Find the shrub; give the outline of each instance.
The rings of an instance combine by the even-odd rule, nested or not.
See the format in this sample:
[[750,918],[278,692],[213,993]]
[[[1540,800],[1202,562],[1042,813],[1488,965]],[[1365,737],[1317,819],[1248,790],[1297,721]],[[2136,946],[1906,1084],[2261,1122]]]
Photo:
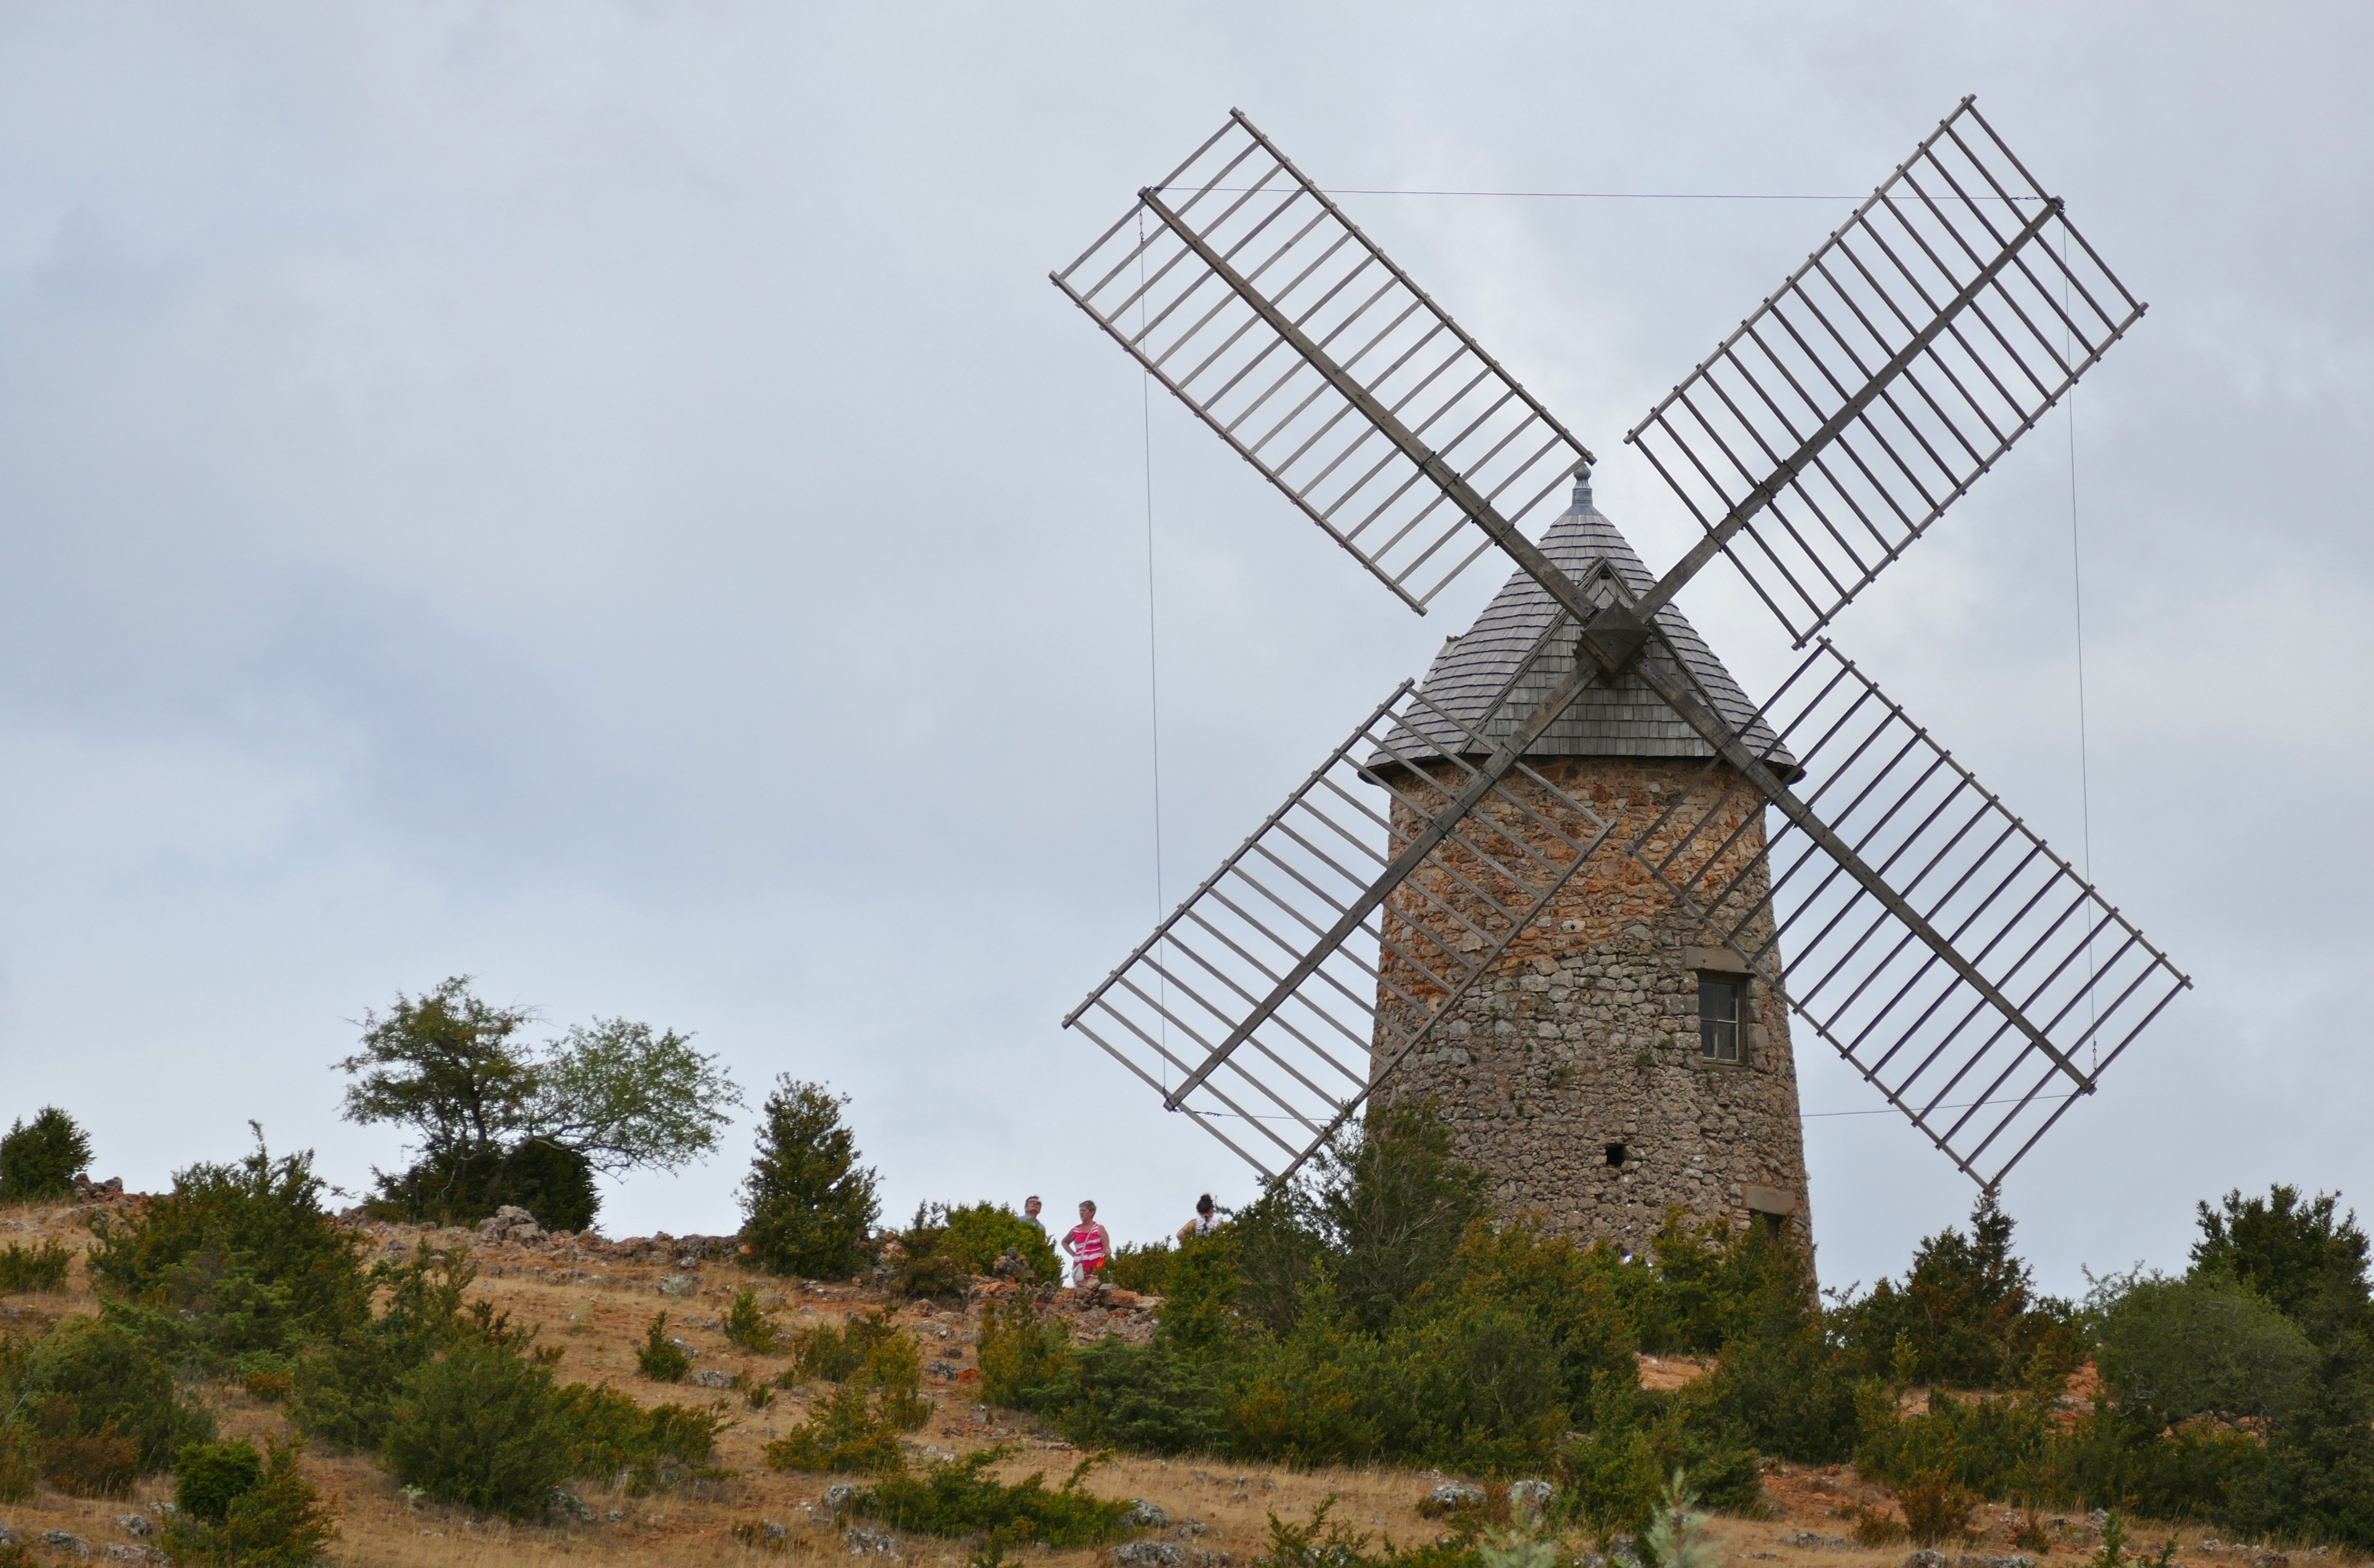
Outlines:
[[368,1282],[385,1295],[385,1308],[376,1316],[350,1327],[304,1356],[296,1371],[290,1410],[300,1432],[347,1451],[376,1451],[384,1440],[398,1389],[405,1378],[458,1339],[470,1333],[502,1340],[511,1335],[507,1324],[480,1303],[464,1309],[464,1295],[476,1272],[465,1253],[438,1254],[423,1245],[409,1260],[379,1262],[370,1272]]
[[213,1420],[203,1408],[180,1397],[169,1368],[140,1339],[112,1321],[77,1317],[59,1322],[38,1340],[18,1344],[0,1359],[0,1409],[18,1407],[36,1413],[36,1452],[41,1468],[62,1489],[98,1492],[112,1488],[118,1452],[126,1453],[135,1474],[163,1469],[182,1445],[210,1436]]
[[1856,1383],[1851,1369],[1829,1352],[1811,1325],[1803,1330],[1772,1337],[1743,1338],[1725,1346],[1704,1395],[1722,1421],[1740,1430],[1759,1451],[1801,1463],[1831,1465],[1851,1457],[1859,1441]]
[[895,1235],[896,1260],[886,1284],[892,1301],[924,1299],[958,1300],[965,1293],[972,1270],[964,1256],[944,1245],[947,1237],[945,1205],[920,1205],[911,1224]]
[[2264,1298],[2219,1272],[2190,1279],[2131,1278],[2110,1281],[2101,1319],[2097,1364],[2121,1407],[2150,1411],[2170,1425],[2204,1412],[2224,1417],[2285,1418],[2299,1399],[2316,1361],[2316,1351],[2299,1327]]
[[1651,1525],[1640,1541],[1643,1560],[1661,1568],[1719,1568],[1722,1559],[1719,1550],[1707,1535],[1707,1516],[1694,1509],[1698,1498],[1687,1486],[1684,1473],[1675,1469],[1661,1495]]
[[809,1380],[844,1381],[860,1370],[878,1346],[901,1333],[885,1310],[864,1315],[849,1314],[840,1328],[823,1324],[793,1333],[791,1362],[779,1379],[780,1386],[789,1388]]
[[1605,1242],[1593,1249],[1594,1260],[1609,1280],[1611,1291],[1631,1317],[1641,1348],[1657,1353],[1712,1353],[1738,1339],[1787,1332],[1807,1320],[1816,1296],[1803,1250],[1784,1237],[1775,1238],[1759,1229],[1735,1233],[1725,1217],[1695,1222],[1677,1206],[1667,1211],[1652,1246],[1654,1267],[1623,1266]]
[[1899,1342],[1909,1353],[1902,1374],[1920,1383],[1992,1389],[2046,1384],[2064,1376],[2075,1365],[2079,1349],[2067,1304],[2034,1296],[2029,1268],[2010,1251],[2014,1222],[1997,1207],[1992,1193],[1982,1193],[1972,1213],[1969,1237],[1952,1227],[1924,1240],[1901,1287],[1885,1280],[1866,1297],[1842,1305],[1836,1317],[1845,1341],[1863,1373],[1891,1375]]
[[264,1459],[250,1441],[241,1441],[185,1445],[175,1458],[176,1504],[181,1512],[205,1523],[220,1524],[227,1520],[231,1504],[259,1483],[264,1471]]
[[1451,1130],[1429,1102],[1404,1101],[1371,1108],[1364,1127],[1347,1129],[1328,1143],[1290,1186],[1275,1188],[1240,1212],[1230,1229],[1241,1276],[1240,1305],[1274,1333],[1288,1333],[1300,1315],[1303,1289],[1315,1270],[1324,1270],[1342,1305],[1363,1329],[1380,1329],[1400,1303],[1451,1265],[1471,1223],[1489,1213],[1486,1173],[1453,1157]]
[[680,1383],[691,1371],[691,1359],[684,1348],[669,1340],[665,1334],[667,1314],[664,1309],[650,1321],[644,1344],[637,1352],[638,1369],[643,1376],[655,1382]]
[[25,1420],[0,1421],[0,1504],[20,1504],[30,1500],[38,1490],[40,1469],[31,1426]]
[[1018,1293],[1002,1305],[993,1301],[983,1304],[978,1352],[981,1398],[992,1405],[1017,1409],[1035,1409],[1034,1391],[1054,1385],[1062,1378],[1072,1351],[1069,1333],[1061,1322],[1041,1319],[1030,1299]]
[[858,1267],[858,1245],[879,1214],[876,1172],[859,1165],[853,1134],[840,1123],[845,1096],[836,1100],[822,1086],[786,1076],[782,1077],[764,1105],[758,1155],[741,1193],[746,1220],[742,1235],[762,1267],[774,1273],[816,1278],[847,1275]]
[[50,1106],[38,1112],[31,1122],[14,1121],[8,1133],[0,1137],[0,1203],[26,1203],[64,1198],[72,1194],[72,1178],[86,1170],[93,1152],[88,1135],[65,1110]]
[[1099,1499],[1082,1490],[1081,1484],[1097,1461],[1093,1457],[1082,1459],[1061,1486],[1049,1492],[1040,1472],[1010,1485],[997,1481],[986,1471],[1017,1451],[1011,1444],[981,1450],[958,1462],[933,1466],[922,1476],[899,1474],[861,1492],[851,1502],[852,1511],[902,1530],[945,1537],[987,1532],[1008,1541],[1034,1540],[1058,1550],[1102,1545],[1128,1533],[1134,1502]]
[[1940,1468],[1919,1471],[1896,1487],[1896,1497],[1903,1513],[1907,1536],[1915,1546],[1927,1548],[1968,1542],[1971,1536],[1970,1519],[1979,1501],[1970,1492],[1956,1484],[1947,1469]]
[[64,1286],[73,1256],[69,1248],[53,1240],[34,1248],[13,1242],[0,1251],[0,1294],[39,1292],[55,1292]]
[[941,1246],[960,1260],[970,1274],[990,1274],[998,1259],[1009,1249],[1016,1250],[1029,1269],[1031,1281],[1059,1281],[1063,1272],[1054,1248],[1041,1227],[1015,1213],[1007,1205],[983,1202],[945,1210],[943,1222],[946,1233]]
[[853,1382],[841,1384],[808,1419],[763,1449],[768,1464],[779,1469],[872,1474],[887,1474],[899,1469],[903,1462],[897,1430],[877,1412],[864,1387]]
[[759,1305],[755,1291],[746,1288],[737,1292],[723,1319],[723,1334],[729,1342],[755,1353],[770,1353],[775,1350],[779,1336],[777,1324]]
[[1238,1344],[1250,1327],[1239,1306],[1244,1285],[1239,1228],[1231,1225],[1204,1235],[1187,1237],[1179,1246],[1168,1269],[1168,1289],[1157,1319],[1157,1340],[1185,1356],[1220,1358]]
[[2346,1329],[2368,1330],[2373,1312],[2368,1278],[2369,1242],[2352,1212],[2335,1218],[2338,1194],[2321,1194],[2302,1203],[2298,1188],[2276,1184],[2266,1198],[2243,1198],[2239,1189],[2229,1191],[2217,1211],[2204,1202],[2197,1206],[2203,1239],[2192,1248],[2192,1273],[2227,1275],[2273,1304],[2321,1343]]
[[467,1335],[456,1340],[444,1354],[416,1368],[403,1381],[392,1409],[384,1449],[389,1467],[403,1484],[418,1487],[430,1497],[517,1518],[542,1512],[553,1490],[570,1475],[570,1434],[557,1419],[558,1391],[548,1365],[519,1354],[514,1347]]
[[1224,1388],[1215,1368],[1183,1358],[1165,1347],[1132,1345],[1114,1337],[1081,1349],[1058,1364],[1065,1374],[1061,1382],[1038,1388],[1037,1407],[1052,1410],[1063,1435],[1084,1449],[1111,1447],[1136,1453],[1218,1453],[1228,1445]]
[[173,1188],[127,1218],[103,1217],[92,1225],[97,1240],[86,1267],[118,1315],[163,1347],[216,1364],[250,1351],[294,1352],[309,1340],[349,1328],[368,1316],[369,1285],[359,1261],[361,1238],[340,1226],[323,1206],[323,1183],[312,1174],[311,1151],[273,1160],[258,1131],[256,1149],[236,1164],[198,1164],[175,1174]]
[[570,1475],[624,1479],[624,1490],[635,1496],[669,1489],[690,1480],[715,1479],[723,1473],[714,1469],[715,1442],[726,1421],[715,1409],[704,1410],[669,1402],[646,1410],[630,1398],[603,1385],[569,1384],[555,1391],[553,1423],[566,1448],[566,1469]]
[[1165,1239],[1150,1244],[1122,1244],[1110,1255],[1103,1276],[1115,1288],[1158,1296],[1168,1296],[1170,1272],[1176,1253],[1169,1240]]
[[[862,1363],[845,1373],[840,1386],[815,1415],[765,1450],[770,1463],[780,1469],[887,1473],[902,1464],[897,1433],[920,1428],[929,1421],[933,1407],[920,1393],[921,1362],[915,1340],[892,1328],[868,1342]],[[843,1345],[858,1332],[887,1328],[887,1319],[876,1315],[865,1319],[852,1317]]]
[[270,1439],[253,1481],[229,1498],[222,1516],[211,1521],[185,1511],[168,1524],[162,1543],[167,1555],[177,1563],[205,1564],[211,1568],[301,1568],[323,1561],[337,1532],[333,1514],[298,1466],[299,1447]]
[[584,1153],[540,1137],[528,1136],[475,1150],[434,1149],[400,1174],[377,1173],[377,1189],[365,1206],[373,1218],[405,1223],[472,1226],[508,1204],[527,1210],[546,1230],[580,1231],[593,1227],[601,1204],[593,1164]]

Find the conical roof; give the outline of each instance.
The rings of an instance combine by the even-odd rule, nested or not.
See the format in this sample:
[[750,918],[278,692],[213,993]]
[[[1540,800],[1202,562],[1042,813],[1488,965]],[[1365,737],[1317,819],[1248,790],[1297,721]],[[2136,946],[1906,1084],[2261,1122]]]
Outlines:
[[[1423,696],[1493,744],[1498,743],[1574,667],[1579,632],[1571,625],[1560,628],[1512,691],[1509,684],[1552,625],[1557,607],[1546,591],[1522,570],[1514,573],[1466,633],[1446,640],[1420,686]],[[1712,749],[1632,673],[1612,685],[1589,687],[1526,752],[1526,755],[1709,758]],[[1656,580],[1611,521],[1592,503],[1587,470],[1578,474],[1571,507],[1553,521],[1538,544],[1545,554],[1600,603],[1616,592],[1604,575],[1610,572],[1637,597]],[[1732,726],[1752,723],[1745,739],[1760,755],[1775,741],[1733,678],[1679,611],[1669,605],[1658,614],[1657,625],[1720,714]],[[1408,722],[1438,746],[1473,754],[1477,747],[1459,737],[1456,728],[1419,710]],[[1784,779],[1798,772],[1793,757],[1780,748],[1770,752],[1769,760]],[[1643,656],[1665,663],[1672,658],[1653,642]]]

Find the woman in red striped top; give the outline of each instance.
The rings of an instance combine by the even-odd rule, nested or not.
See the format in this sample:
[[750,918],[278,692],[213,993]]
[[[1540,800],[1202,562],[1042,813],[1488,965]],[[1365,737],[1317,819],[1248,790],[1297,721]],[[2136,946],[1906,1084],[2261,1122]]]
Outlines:
[[1089,1277],[1104,1268],[1111,1246],[1109,1233],[1095,1218],[1098,1206],[1091,1200],[1084,1200],[1078,1208],[1082,1222],[1063,1237],[1062,1245],[1075,1261],[1073,1283],[1076,1286],[1087,1282]]

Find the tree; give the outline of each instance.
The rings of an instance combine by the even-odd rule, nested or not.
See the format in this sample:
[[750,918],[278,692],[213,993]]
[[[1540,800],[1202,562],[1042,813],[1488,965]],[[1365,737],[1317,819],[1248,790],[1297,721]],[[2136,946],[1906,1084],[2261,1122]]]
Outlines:
[[2034,1295],[2030,1268],[2012,1252],[2013,1219],[1999,1208],[1992,1192],[1982,1192],[1972,1212],[1969,1236],[1953,1226],[1924,1239],[1901,1286],[1883,1280],[1867,1297],[1843,1305],[1840,1315],[1849,1340],[1866,1371],[1882,1375],[1893,1370],[1899,1344],[1910,1352],[1910,1375],[1918,1382],[1961,1387],[2002,1388],[2069,1371],[2078,1357],[2067,1304]]
[[72,1117],[59,1107],[48,1106],[38,1112],[30,1124],[16,1119],[7,1134],[0,1139],[0,1202],[25,1203],[63,1197],[72,1192],[71,1179],[87,1168],[93,1152],[88,1136]]
[[2321,1194],[2304,1203],[2298,1188],[2275,1184],[2266,1198],[2244,1198],[2239,1189],[2229,1191],[2217,1211],[2204,1201],[2197,1206],[2203,1239],[2191,1249],[2193,1277],[2220,1274],[2232,1279],[2271,1302],[2323,1346],[2340,1332],[2374,1330],[2374,1312],[2369,1312],[2368,1239],[2352,1211],[2335,1218],[2338,1193]]
[[2098,1363],[2121,1408],[2149,1414],[2158,1424],[2174,1424],[2204,1413],[2230,1418],[2286,1418],[2299,1400],[2318,1358],[2303,1331],[2265,1299],[2227,1278],[2213,1274],[2191,1279],[2124,1277],[2106,1281],[2100,1293],[2110,1299],[2101,1317]]
[[469,1222],[515,1202],[552,1228],[584,1229],[598,1204],[592,1176],[638,1169],[676,1170],[711,1151],[741,1094],[712,1057],[693,1049],[688,1036],[622,1019],[598,1020],[539,1048],[515,1039],[535,1016],[528,1008],[494,1008],[471,993],[469,977],[456,977],[417,997],[399,996],[386,1014],[366,1013],[361,1050],[336,1064],[355,1080],[347,1090],[344,1115],[358,1124],[394,1122],[418,1133],[418,1160],[403,1174],[380,1173],[379,1206],[408,1217]]
[[783,1074],[764,1104],[757,1158],[743,1188],[744,1236],[761,1266],[772,1272],[817,1279],[852,1273],[859,1261],[858,1246],[879,1213],[876,1171],[860,1166],[853,1134],[840,1120],[847,1097],[835,1098],[822,1086]]

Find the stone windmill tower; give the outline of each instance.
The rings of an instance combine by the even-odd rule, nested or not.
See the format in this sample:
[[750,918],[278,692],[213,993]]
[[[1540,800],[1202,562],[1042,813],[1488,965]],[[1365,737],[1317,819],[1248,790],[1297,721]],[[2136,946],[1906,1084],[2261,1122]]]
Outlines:
[[[1557,1233],[1643,1246],[1671,1207],[1812,1239],[1795,1072],[1783,996],[1632,856],[1594,855],[1397,1068],[1377,1078],[1375,1098],[1429,1097],[1454,1128],[1462,1155],[1493,1172],[1496,1203],[1504,1215],[1537,1214]],[[1624,839],[1652,838],[1660,820],[1694,821],[1724,809],[1736,778],[1636,675],[1589,687],[1522,752],[1524,762],[1562,794],[1585,802]],[[1534,579],[1517,571],[1464,635],[1447,640],[1419,688],[1426,739],[1476,760],[1575,665],[1578,632]],[[1595,573],[1612,570],[1636,598],[1654,581],[1611,521],[1594,508],[1587,467],[1578,473],[1570,504],[1538,541],[1543,554],[1589,591]],[[1431,945],[1405,926],[1429,926],[1440,942],[1481,946],[1447,911],[1458,893],[1448,871],[1423,870],[1384,906],[1383,951],[1407,953]],[[1753,727],[1753,707],[1703,641],[1676,615],[1668,626],[1672,649],[1722,711]],[[1731,840],[1724,876],[1747,869],[1738,900],[1751,911],[1764,908],[1762,813],[1733,805],[1720,830]],[[1388,956],[1380,983],[1381,1040],[1415,1034],[1430,998],[1426,979]],[[1796,774],[1785,748],[1755,737],[1777,773]],[[1550,790],[1533,790],[1534,812],[1559,811]],[[1757,914],[1757,942],[1769,939],[1769,914]],[[1458,868],[1470,881],[1488,873],[1468,863]]]
[[[1670,1204],[1811,1237],[1791,1039],[1831,1049],[1962,1172],[1992,1189],[2191,982],[1825,635],[1834,619],[2056,404],[2144,311],[1966,98],[1828,240],[1625,438],[1704,532],[1684,556],[1653,578],[1589,497],[1590,451],[1239,112],[1052,281],[1204,422],[1413,610],[1494,548],[1519,569],[1470,631],[1446,646],[1425,682],[1399,685],[1065,1021],[1271,1181],[1286,1180],[1376,1097],[1431,1094],[1497,1182],[1499,1203],[1581,1236],[1645,1237]],[[1730,560],[1804,655],[1762,703],[1751,703],[1674,602],[1716,556]]]

